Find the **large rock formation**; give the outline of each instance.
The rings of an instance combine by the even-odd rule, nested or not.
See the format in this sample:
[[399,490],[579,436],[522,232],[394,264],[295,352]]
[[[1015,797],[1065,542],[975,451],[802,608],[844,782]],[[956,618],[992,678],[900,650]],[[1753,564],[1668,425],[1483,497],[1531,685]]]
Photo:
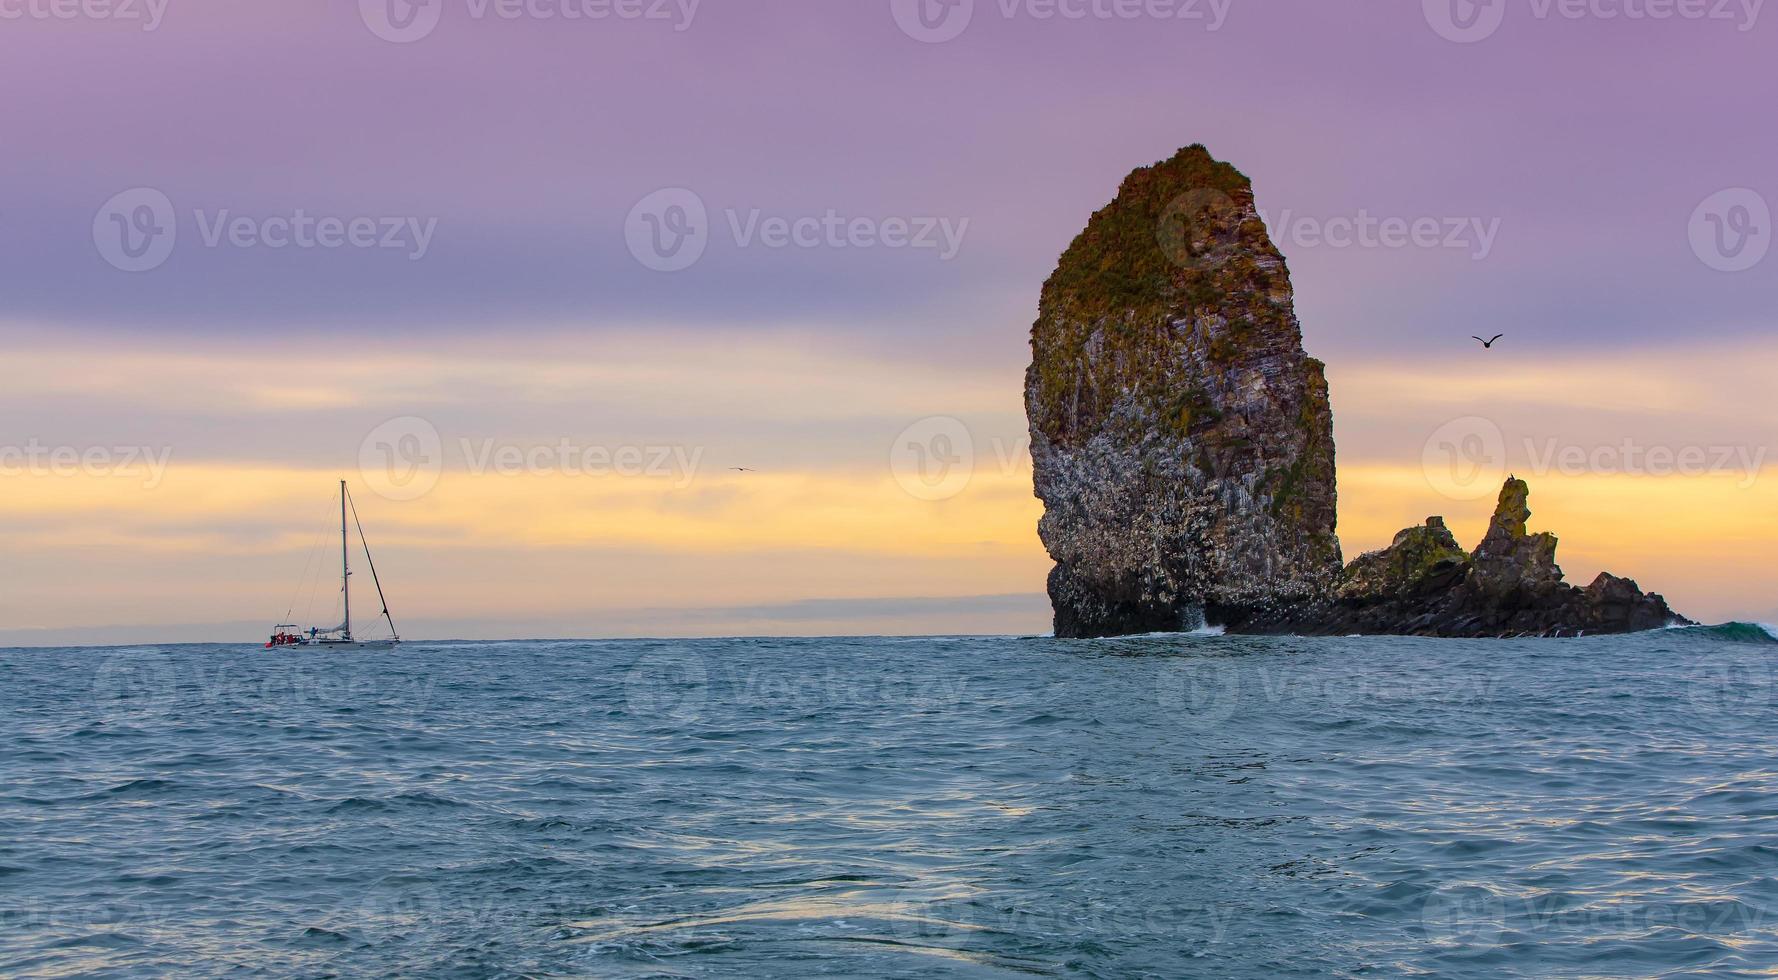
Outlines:
[[1197,145],[1126,178],[1115,200],[1093,217],[1044,286],[1026,389],[1037,494],[1046,505],[1039,532],[1056,565],[1049,579],[1057,635],[1090,636],[1191,628],[1211,608],[1243,610],[1292,605],[1325,594],[1339,573],[1332,421],[1322,363],[1305,356],[1285,261],[1266,235],[1247,177]]
[[1205,621],[1254,632],[1420,632],[1470,636],[1642,627],[1659,601],[1608,575],[1583,592],[1564,585],[1553,560],[1555,537],[1525,533],[1522,483],[1475,555],[1466,555],[1438,520],[1399,536],[1394,547],[1343,568],[1338,538],[1332,417],[1323,365],[1305,354],[1285,260],[1269,239],[1247,177],[1194,146],[1126,178],[1115,199],[1091,218],[1044,285],[1025,388],[1037,495],[1046,504],[1039,534],[1056,564],[1048,580],[1057,636],[1101,636],[1191,628]]

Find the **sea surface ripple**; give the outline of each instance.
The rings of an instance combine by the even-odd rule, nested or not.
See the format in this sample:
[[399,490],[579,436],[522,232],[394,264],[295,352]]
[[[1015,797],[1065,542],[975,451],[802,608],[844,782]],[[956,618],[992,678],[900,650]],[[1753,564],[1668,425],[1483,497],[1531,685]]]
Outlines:
[[1498,642],[1166,636],[1087,642],[1036,638],[786,639],[411,644],[395,652],[335,653],[219,646],[0,650],[0,976],[893,977],[1770,976],[1778,963],[1778,646],[1758,627],[1732,626],[1580,640]]

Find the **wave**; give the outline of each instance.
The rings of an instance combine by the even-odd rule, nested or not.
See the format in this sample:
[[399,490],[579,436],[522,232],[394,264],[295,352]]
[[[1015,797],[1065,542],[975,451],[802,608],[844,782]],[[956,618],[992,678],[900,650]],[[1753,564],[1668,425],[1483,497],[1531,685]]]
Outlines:
[[1778,644],[1778,627],[1770,624],[1737,621],[1716,625],[1678,626],[1670,628],[1685,632],[1691,635],[1704,636],[1721,641],[1763,644]]
[[[1081,638],[1087,642],[1119,642],[1141,640],[1221,637],[1226,635],[1226,628],[1219,626],[1205,626],[1188,630],[1166,631]],[[1053,633],[1037,638],[1044,639],[1054,639]]]

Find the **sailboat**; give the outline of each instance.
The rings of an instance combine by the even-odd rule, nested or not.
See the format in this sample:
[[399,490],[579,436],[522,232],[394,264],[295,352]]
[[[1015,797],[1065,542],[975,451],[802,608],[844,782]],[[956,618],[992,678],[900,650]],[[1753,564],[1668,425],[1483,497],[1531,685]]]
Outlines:
[[[345,616],[341,625],[328,629],[313,627],[301,632],[295,623],[278,624],[264,648],[301,647],[350,648],[356,649],[393,648],[401,642],[394,625],[354,503],[350,497],[345,480],[340,483],[341,591]],[[376,639],[360,639],[353,634],[351,610],[349,544],[347,517],[348,509],[356,526],[382,609],[380,617],[388,622],[390,637]]]

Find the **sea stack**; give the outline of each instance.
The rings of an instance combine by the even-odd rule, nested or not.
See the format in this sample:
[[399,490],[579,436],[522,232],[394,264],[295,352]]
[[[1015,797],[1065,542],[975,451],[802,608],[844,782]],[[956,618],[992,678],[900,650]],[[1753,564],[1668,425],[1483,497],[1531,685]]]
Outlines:
[[1514,478],[1503,487],[1490,530],[1473,554],[1463,551],[1440,517],[1400,533],[1391,547],[1343,567],[1336,527],[1336,488],[1332,412],[1322,363],[1305,354],[1285,260],[1268,236],[1247,177],[1195,145],[1126,177],[1114,201],[1093,215],[1043,287],[1025,389],[1037,495],[1046,507],[1038,531],[1055,564],[1048,581],[1057,637],[1092,637],[1182,630],[1208,623],[1247,633],[1400,633],[1443,636],[1569,635],[1647,629],[1685,620],[1629,580],[1603,574],[1585,590],[1567,585],[1555,561],[1556,537],[1527,530],[1529,487]]
[[1048,580],[1057,636],[1099,636],[1193,628],[1206,616],[1243,619],[1260,610],[1293,607],[1326,595],[1340,573],[1332,419],[1323,365],[1305,354],[1286,265],[1257,214],[1250,180],[1197,145],[1127,176],[1113,202],[1092,216],[1043,288],[1025,389],[1037,494],[1046,506],[1039,533],[1056,564]]

